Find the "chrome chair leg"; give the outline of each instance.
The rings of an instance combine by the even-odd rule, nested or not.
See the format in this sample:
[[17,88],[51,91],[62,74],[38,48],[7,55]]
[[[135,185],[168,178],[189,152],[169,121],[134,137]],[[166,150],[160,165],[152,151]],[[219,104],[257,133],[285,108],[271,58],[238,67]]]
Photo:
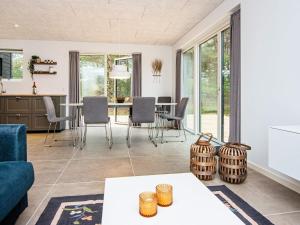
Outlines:
[[185,142],[187,140],[186,133],[183,121],[181,121],[181,124],[184,135],[185,139]]
[[182,136],[181,135],[181,131],[180,124],[178,120],[176,120],[176,126],[178,133],[178,137]]
[[130,119],[128,119],[128,124],[127,129],[126,140],[128,143],[129,133]]
[[152,123],[150,125],[150,140],[156,148],[157,146],[157,144],[155,140],[154,133],[155,131],[152,129],[156,129],[156,125]]
[[53,134],[52,138],[55,142],[56,141],[55,138],[56,131],[57,123],[58,122],[55,122]]
[[73,147],[77,146],[76,145],[76,140],[74,134],[74,128],[70,119],[69,123],[69,127],[71,131],[72,140],[73,144]]
[[107,141],[109,138],[108,139],[107,127],[105,123],[104,127],[105,125],[105,134]]
[[128,126],[128,130],[127,145],[129,149],[131,146],[131,141],[132,127],[132,123],[130,120]]
[[[180,121],[181,120],[177,120],[173,123],[176,123],[178,131],[178,136],[168,136],[166,137],[180,138],[181,134],[181,131],[183,131],[184,135],[184,140],[165,140],[165,143],[172,142],[185,142],[187,140],[186,135],[185,128],[182,120]],[[181,124],[181,128],[180,126]]]
[[[109,121],[109,131],[110,133],[108,141],[109,139],[109,149],[111,149],[113,144],[112,129],[111,125],[111,121]],[[105,124],[105,128],[106,130],[106,126]]]
[[44,141],[44,146],[46,144],[49,134],[51,127],[52,123],[49,123],[47,134]]
[[86,144],[87,130],[87,124],[83,125],[85,126],[84,129],[83,143],[85,145]]
[[86,143],[87,128],[87,124],[85,124],[84,127],[84,132],[81,142],[80,149],[82,150],[84,147]]

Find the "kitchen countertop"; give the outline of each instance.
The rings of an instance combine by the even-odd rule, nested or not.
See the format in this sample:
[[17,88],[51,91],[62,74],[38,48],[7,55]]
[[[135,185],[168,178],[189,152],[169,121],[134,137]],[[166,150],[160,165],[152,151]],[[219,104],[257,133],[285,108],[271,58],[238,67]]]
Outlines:
[[23,94],[19,93],[15,94],[3,93],[5,94],[0,94],[0,98],[2,96],[26,96],[30,97],[39,96],[66,96],[66,94],[35,94],[37,95],[31,94]]

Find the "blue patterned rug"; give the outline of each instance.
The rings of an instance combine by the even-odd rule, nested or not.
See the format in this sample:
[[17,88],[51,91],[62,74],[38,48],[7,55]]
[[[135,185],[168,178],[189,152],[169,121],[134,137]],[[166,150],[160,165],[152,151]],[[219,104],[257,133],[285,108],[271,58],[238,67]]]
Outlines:
[[[75,196],[59,197],[51,198],[47,206],[36,224],[37,225],[101,225],[102,212],[103,206],[103,199],[104,195],[102,194],[100,195],[93,195]],[[242,221],[247,225],[273,225],[270,221],[261,214],[229,189],[224,185],[219,186],[209,186],[208,188]]]

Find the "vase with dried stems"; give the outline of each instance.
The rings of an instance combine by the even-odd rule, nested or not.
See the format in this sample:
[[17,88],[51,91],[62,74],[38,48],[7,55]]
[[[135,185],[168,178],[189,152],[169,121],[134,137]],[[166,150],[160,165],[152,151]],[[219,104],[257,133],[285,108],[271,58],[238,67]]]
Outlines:
[[156,78],[158,78],[158,82],[161,76],[162,65],[163,65],[162,61],[159,59],[155,59],[152,63],[152,70],[154,79],[157,80]]

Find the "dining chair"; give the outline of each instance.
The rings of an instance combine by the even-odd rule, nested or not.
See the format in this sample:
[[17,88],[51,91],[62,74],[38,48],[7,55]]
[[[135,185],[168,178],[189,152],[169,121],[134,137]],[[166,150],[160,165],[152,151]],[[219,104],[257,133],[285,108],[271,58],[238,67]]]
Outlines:
[[[185,98],[182,98],[178,105],[174,115],[170,114],[172,113],[166,114],[162,114],[161,117],[163,120],[163,127],[161,139],[163,142],[164,132],[166,121],[170,121],[174,123],[175,127],[180,131],[181,130],[183,130],[184,134],[184,141],[165,141],[168,142],[182,142],[186,141],[186,134],[184,125],[183,120],[185,116],[186,109],[189,99],[188,97],[183,97]],[[177,135],[176,137],[178,137]],[[179,135],[180,137],[180,134]]]
[[[171,106],[169,105],[167,106],[157,106],[156,108],[156,112],[159,113],[170,113],[171,111]],[[159,96],[157,99],[157,103],[171,103],[172,98],[169,96]]]
[[[86,143],[87,129],[88,125],[97,124],[99,124],[104,125],[106,137],[107,141],[108,139],[109,149],[113,148],[112,147],[113,141],[112,136],[112,132],[110,116],[109,118],[108,113],[108,101],[107,97],[97,96],[93,96],[89,97],[83,97],[83,114],[84,128],[85,126],[84,133],[84,138],[83,136],[81,148],[82,149]],[[107,125],[109,126],[109,134],[108,136]]]
[[127,135],[126,140],[127,138],[127,144],[130,149],[131,145],[131,141],[132,131],[133,124],[140,124],[144,123],[148,124],[148,133],[149,139],[157,148],[157,144],[153,136],[153,130],[154,126],[153,125],[155,121],[155,98],[153,97],[133,97],[132,109],[132,113],[129,117]]
[[52,98],[49,96],[44,96],[43,99],[45,106],[47,114],[47,119],[49,124],[47,134],[44,141],[44,145],[48,147],[51,147],[51,145],[46,145],[47,141],[50,131],[53,123],[54,125],[53,135],[52,139],[55,141],[69,141],[67,140],[59,140],[55,139],[55,134],[58,122],[59,123],[69,121],[70,123],[69,122],[72,137],[73,145],[74,147],[75,145],[75,140],[73,132],[73,126],[72,128],[73,121],[72,123],[73,118],[71,117],[57,117],[56,114],[55,107]]
[[[169,105],[158,105],[157,104],[155,113],[156,117],[155,119],[156,129],[156,135],[154,136],[158,137],[159,135],[159,130],[162,129],[163,129],[163,122],[161,118],[162,113],[163,114],[167,114],[171,112],[171,106]],[[157,99],[157,103],[171,103],[172,97],[170,96],[159,96]]]

